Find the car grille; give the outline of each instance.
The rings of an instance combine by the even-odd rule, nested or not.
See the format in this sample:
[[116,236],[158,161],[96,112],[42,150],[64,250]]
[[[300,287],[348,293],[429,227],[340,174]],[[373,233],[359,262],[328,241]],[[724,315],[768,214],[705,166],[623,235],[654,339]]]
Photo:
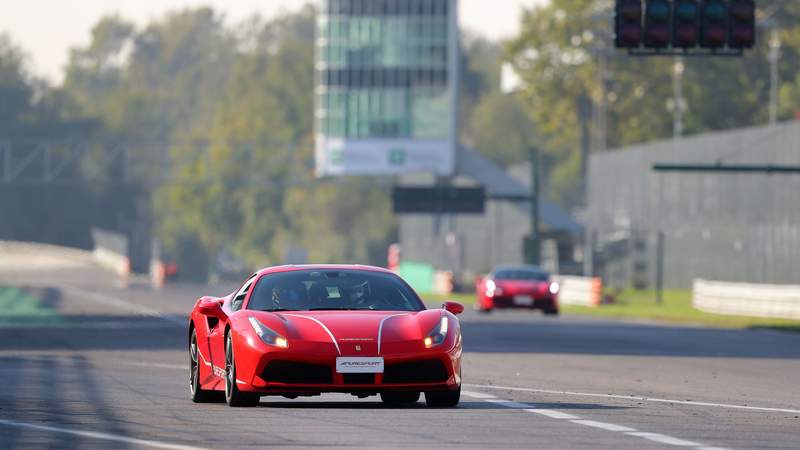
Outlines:
[[333,378],[332,371],[330,366],[277,360],[268,363],[263,372],[261,378],[269,382],[275,382],[291,384],[333,384]]
[[375,384],[375,375],[371,373],[351,373],[349,374],[343,374],[343,380],[345,385],[352,384]]
[[383,383],[389,384],[396,383],[424,383],[445,382],[449,378],[448,373],[442,361],[438,360],[430,360],[416,361],[394,364],[390,364],[386,366],[383,378]]

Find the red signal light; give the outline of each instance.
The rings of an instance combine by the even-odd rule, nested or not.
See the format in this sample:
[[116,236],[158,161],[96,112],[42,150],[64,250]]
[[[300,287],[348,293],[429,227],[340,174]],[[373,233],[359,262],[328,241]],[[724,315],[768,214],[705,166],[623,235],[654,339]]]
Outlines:
[[727,41],[728,33],[728,2],[725,0],[705,0],[701,10],[701,46],[708,48],[719,48],[724,47]]
[[678,48],[692,48],[697,46],[700,38],[700,7],[697,0],[677,0],[674,5],[673,30],[673,37],[672,46]]
[[751,48],[755,45],[755,2],[751,0],[733,0],[730,6],[730,14],[729,47],[738,49]]
[[641,45],[642,37],[642,7],[641,0],[617,0],[615,10],[615,46],[618,48],[637,48]]
[[645,47],[652,48],[665,48],[669,46],[670,42],[670,16],[671,6],[669,0],[647,0],[645,14],[645,35],[644,39]]

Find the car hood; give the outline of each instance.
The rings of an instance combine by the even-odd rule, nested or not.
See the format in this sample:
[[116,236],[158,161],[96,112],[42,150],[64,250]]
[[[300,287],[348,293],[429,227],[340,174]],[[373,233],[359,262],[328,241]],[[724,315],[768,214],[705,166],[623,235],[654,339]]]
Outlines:
[[306,311],[273,313],[263,312],[253,312],[254,316],[267,326],[286,337],[290,342],[299,345],[315,345],[316,348],[334,346],[339,354],[367,356],[401,352],[408,348],[408,343],[421,343],[424,338],[437,324],[443,314],[442,310],[428,310],[417,312],[387,311]]

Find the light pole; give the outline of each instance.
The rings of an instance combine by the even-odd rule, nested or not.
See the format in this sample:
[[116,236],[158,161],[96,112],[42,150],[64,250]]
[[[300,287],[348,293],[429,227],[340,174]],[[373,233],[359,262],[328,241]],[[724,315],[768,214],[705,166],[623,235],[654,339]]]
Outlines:
[[777,123],[778,103],[779,72],[778,69],[781,53],[781,42],[778,30],[773,29],[769,43],[770,52],[769,53],[769,59],[771,74],[770,83],[769,125],[774,127]]
[[683,78],[685,70],[685,66],[682,57],[677,56],[673,65],[673,98],[667,101],[667,110],[673,113],[673,137],[675,140],[680,139],[684,132],[684,126],[683,115],[688,110],[688,106],[686,100],[683,95]]

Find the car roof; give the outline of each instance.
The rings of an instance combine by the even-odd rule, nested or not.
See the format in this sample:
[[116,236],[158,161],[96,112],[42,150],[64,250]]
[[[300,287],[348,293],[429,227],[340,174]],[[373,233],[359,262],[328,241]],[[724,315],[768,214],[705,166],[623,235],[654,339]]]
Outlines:
[[532,265],[502,265],[494,268],[491,273],[493,274],[502,271],[524,271],[535,272],[544,274],[548,274],[548,272],[538,266]]
[[374,266],[360,265],[332,264],[312,264],[308,265],[286,265],[263,268],[256,273],[259,275],[263,275],[267,274],[285,272],[305,270],[348,270],[372,272],[389,273],[394,274],[394,272],[384,268]]

